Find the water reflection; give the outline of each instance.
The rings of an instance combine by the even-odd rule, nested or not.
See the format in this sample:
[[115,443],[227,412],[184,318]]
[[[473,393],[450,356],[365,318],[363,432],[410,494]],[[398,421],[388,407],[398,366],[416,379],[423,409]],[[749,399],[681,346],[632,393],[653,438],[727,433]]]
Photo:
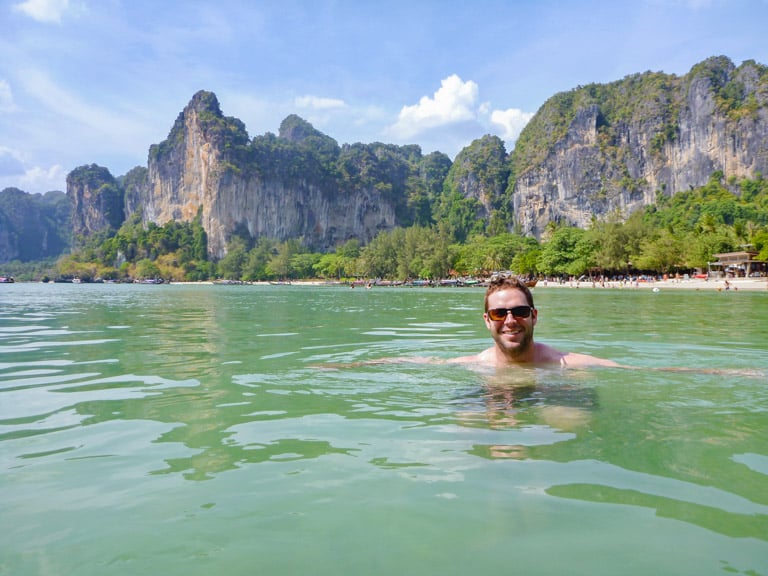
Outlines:
[[[461,411],[457,415],[457,420],[462,426],[485,427],[498,431],[514,429],[530,429],[534,427],[546,427],[560,433],[572,433],[586,428],[589,424],[592,412],[597,405],[597,393],[595,389],[578,382],[582,372],[573,372],[567,376],[559,369],[517,369],[493,370],[484,375],[483,383],[477,395],[474,409]],[[476,444],[470,453],[487,458],[502,458],[525,459],[531,457],[528,446],[520,444]],[[557,442],[573,439],[572,435],[559,434]]]
[[723,509],[721,503],[706,505],[687,500],[656,495],[629,488],[619,488],[597,484],[584,484],[575,483],[551,486],[546,492],[553,496],[602,504],[628,505],[652,509],[659,517],[672,519],[693,524],[717,533],[736,538],[755,538],[768,541],[768,513],[734,512]]
[[[569,382],[552,372],[530,371],[518,375],[496,374],[488,377],[482,394],[482,408],[460,413],[459,420],[463,425],[489,428],[495,430],[551,428],[571,435],[561,435],[559,441],[506,444],[476,444],[470,453],[483,458],[561,463],[563,467],[541,489],[550,496],[602,504],[627,505],[654,509],[658,516],[683,521],[730,537],[768,539],[768,493],[760,488],[768,479],[763,469],[745,466],[734,452],[757,450],[754,426],[764,418],[762,411],[734,411],[734,405],[742,405],[744,392],[729,395],[730,386],[721,379],[714,380],[707,402],[691,398],[690,384],[695,380],[697,389],[706,388],[701,375],[648,375],[649,381],[659,379],[667,390],[644,390],[661,398],[640,406],[633,407],[626,386],[620,384],[621,370],[597,370],[570,374],[577,382]],[[642,380],[635,378],[630,385],[642,388]],[[756,389],[757,396],[765,397],[762,387]],[[674,401],[677,395],[686,397],[685,401]],[[591,462],[588,472],[581,463]]]

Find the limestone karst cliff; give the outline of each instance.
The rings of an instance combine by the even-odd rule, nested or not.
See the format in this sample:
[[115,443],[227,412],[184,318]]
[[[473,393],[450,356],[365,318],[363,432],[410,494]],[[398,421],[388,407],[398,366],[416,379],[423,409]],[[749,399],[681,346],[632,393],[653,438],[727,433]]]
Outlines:
[[[144,222],[164,223],[171,219],[189,221],[199,216],[208,236],[209,253],[214,257],[222,258],[232,234],[246,232],[253,238],[264,236],[278,239],[301,238],[305,244],[319,250],[327,250],[355,237],[364,243],[372,239],[379,231],[393,228],[397,222],[398,199],[385,188],[361,181],[354,187],[348,179],[329,172],[329,162],[344,154],[334,140],[322,134],[296,117],[285,119],[279,138],[269,134],[250,141],[243,125],[239,120],[222,116],[215,94],[200,91],[195,95],[176,121],[167,140],[150,150],[146,182],[136,181],[125,193],[131,210],[141,210]],[[349,166],[351,171],[365,169],[350,155]]]
[[124,192],[116,180],[106,168],[93,165],[76,168],[67,177],[67,194],[72,205],[72,225],[74,236],[88,236],[95,232],[107,229],[117,230],[124,220]]
[[718,57],[699,63],[684,77],[649,72],[629,77],[613,84],[588,86],[555,96],[542,107],[523,132],[511,156],[514,178],[510,183],[512,210],[516,222],[523,233],[539,236],[551,220],[586,228],[592,217],[618,210],[626,215],[654,201],[657,193],[669,195],[703,185],[717,170],[732,181],[768,173],[768,69],[750,60],[737,68],[728,58]]

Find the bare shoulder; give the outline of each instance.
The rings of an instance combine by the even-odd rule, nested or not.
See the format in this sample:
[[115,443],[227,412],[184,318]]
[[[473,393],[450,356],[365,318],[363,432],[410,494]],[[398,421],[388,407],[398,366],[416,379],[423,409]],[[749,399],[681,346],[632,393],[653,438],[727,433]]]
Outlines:
[[571,352],[564,352],[556,349],[549,345],[537,342],[535,345],[535,357],[534,362],[541,365],[548,364],[558,364],[564,368],[575,367],[606,366],[618,367],[619,366],[616,362],[586,354]]

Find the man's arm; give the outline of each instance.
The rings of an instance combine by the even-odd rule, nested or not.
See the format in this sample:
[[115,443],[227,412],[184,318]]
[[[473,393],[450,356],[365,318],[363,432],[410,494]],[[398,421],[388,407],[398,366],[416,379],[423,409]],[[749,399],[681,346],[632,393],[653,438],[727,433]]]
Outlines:
[[565,353],[561,359],[561,365],[568,367],[580,367],[595,366],[618,367],[622,367],[621,365],[611,360],[600,358],[585,354],[575,353]]

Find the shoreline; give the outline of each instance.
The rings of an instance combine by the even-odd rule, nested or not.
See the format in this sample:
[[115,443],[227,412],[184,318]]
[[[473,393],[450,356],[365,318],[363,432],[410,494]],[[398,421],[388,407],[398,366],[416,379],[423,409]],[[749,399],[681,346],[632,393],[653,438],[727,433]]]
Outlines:
[[[581,289],[622,290],[645,290],[658,291],[671,289],[676,290],[730,292],[747,291],[751,292],[762,291],[768,292],[768,278],[739,278],[728,279],[729,285],[725,285],[725,279],[675,279],[633,282],[611,281],[602,282],[589,280],[561,282],[546,280],[540,280],[533,289],[541,288],[545,289],[558,288]],[[276,283],[264,281],[256,281],[244,283],[250,285],[330,286],[351,287],[348,283],[333,281],[311,280],[296,280],[283,283]],[[439,288],[448,289],[457,287],[445,286],[380,286],[374,285],[371,289],[407,288],[411,289],[428,288]],[[169,284],[180,285],[221,285],[226,283],[211,281],[199,281],[197,282],[172,282]],[[485,288],[482,285],[461,288]]]
[[712,279],[708,280],[700,279],[675,279],[635,282],[608,281],[603,283],[596,281],[571,281],[563,283],[541,280],[536,284],[536,288],[568,288],[638,290],[651,290],[655,291],[668,290],[713,291],[721,292],[756,291],[768,291],[768,278],[738,278],[729,280],[727,286],[724,279]]
[[[768,278],[748,278],[728,279],[729,285],[725,285],[725,279],[713,279],[709,280],[697,279],[675,279],[635,282],[607,281],[602,283],[598,281],[571,281],[562,283],[554,281],[540,280],[533,289],[540,288],[562,288],[616,290],[645,290],[658,291],[670,289],[679,290],[729,292],[747,291],[751,292],[760,291],[768,292]],[[321,281],[299,281],[291,281],[290,285],[305,286],[347,286],[347,284]],[[435,288],[435,286],[379,286],[373,285],[372,289],[403,288],[417,289],[422,288]],[[446,289],[455,288],[449,286],[440,288]],[[469,287],[484,288],[483,285]],[[253,284],[270,284],[254,282]]]
[[[758,278],[730,278],[727,285],[725,279],[674,279],[630,282],[618,281],[606,281],[574,280],[563,282],[548,280],[539,280],[533,289],[589,289],[612,290],[649,290],[657,292],[664,290],[677,290],[723,292],[768,292],[768,277]],[[207,280],[205,281],[171,281],[164,284],[193,286],[208,285],[251,285],[266,286],[270,285],[352,287],[349,283],[335,281],[313,280],[298,280],[278,283],[264,281],[242,282],[222,282]],[[466,288],[485,288],[481,283],[473,286],[401,285],[373,285],[371,289],[406,288],[412,289],[429,288],[457,289]],[[365,286],[359,286],[359,289],[366,290]],[[18,285],[25,282],[13,282]]]

